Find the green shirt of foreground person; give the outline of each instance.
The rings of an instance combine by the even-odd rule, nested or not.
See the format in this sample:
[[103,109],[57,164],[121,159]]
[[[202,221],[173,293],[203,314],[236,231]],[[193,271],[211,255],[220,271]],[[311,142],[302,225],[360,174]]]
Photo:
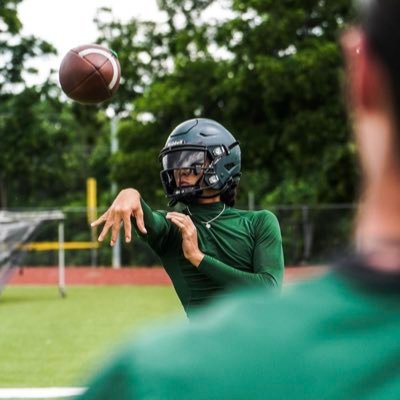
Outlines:
[[398,399],[400,394],[400,273],[394,281],[392,276],[385,277],[365,269],[361,262],[354,261],[337,267],[336,271],[318,280],[290,289],[290,294],[265,301],[265,295],[258,291],[242,293],[214,307],[200,318],[193,318],[190,325],[160,329],[127,346],[92,382],[83,400],[130,399],[192,399],[268,399],[272,400],[323,399]]
[[152,248],[159,256],[166,271],[170,277],[180,300],[188,316],[201,305],[228,292],[235,287],[254,285],[262,285],[269,291],[280,288],[283,280],[284,265],[280,227],[276,218],[270,211],[244,211],[234,208],[236,192],[241,173],[241,151],[238,143],[230,132],[215,120],[197,118],[183,122],[172,131],[160,153],[161,179],[164,190],[172,206],[179,202],[184,205],[183,212],[152,210],[136,189],[126,189],[121,191],[110,208],[93,225],[105,224],[98,240],[102,241],[107,233],[111,229],[111,244],[114,244],[123,221],[126,241],[131,241],[131,216],[136,231]]

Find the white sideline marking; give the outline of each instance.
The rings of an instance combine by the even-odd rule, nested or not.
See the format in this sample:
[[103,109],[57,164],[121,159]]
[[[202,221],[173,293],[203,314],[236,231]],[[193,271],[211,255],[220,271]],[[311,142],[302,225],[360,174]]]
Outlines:
[[83,393],[87,388],[75,387],[52,387],[48,388],[0,388],[0,399],[39,399],[50,398],[65,397],[76,396]]

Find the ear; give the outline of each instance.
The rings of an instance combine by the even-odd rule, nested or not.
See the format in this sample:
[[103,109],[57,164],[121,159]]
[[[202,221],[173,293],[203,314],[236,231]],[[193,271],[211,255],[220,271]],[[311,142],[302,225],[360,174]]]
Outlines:
[[388,95],[385,77],[382,66],[368,47],[364,33],[359,28],[352,28],[342,35],[341,43],[346,63],[346,86],[350,110],[354,112],[365,110],[371,112],[387,105]]

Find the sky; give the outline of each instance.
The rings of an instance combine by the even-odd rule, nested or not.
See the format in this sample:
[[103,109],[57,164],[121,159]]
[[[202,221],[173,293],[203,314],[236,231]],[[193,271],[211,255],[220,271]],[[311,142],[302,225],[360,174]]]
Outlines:
[[[102,7],[110,7],[115,18],[125,22],[134,17],[141,19],[160,21],[164,20],[162,13],[158,9],[156,0],[23,0],[18,7],[18,15],[23,25],[22,34],[27,35],[33,35],[49,42],[58,50],[58,56],[51,56],[35,61],[31,65],[39,69],[40,73],[36,78],[30,77],[26,80],[33,84],[43,82],[48,76],[50,69],[58,70],[60,64],[63,57],[70,49],[80,45],[93,43],[98,36],[93,20],[96,14],[96,10]],[[215,18],[219,19],[229,15],[221,0],[209,8],[208,13],[204,15],[205,19]]]
[[38,78],[31,78],[33,83],[38,83],[44,80],[48,75],[50,68],[57,70],[63,57],[70,49],[82,44],[89,44],[94,42],[98,35],[93,21],[97,9],[104,6],[111,8],[115,17],[123,21],[127,21],[133,17],[137,17],[142,19],[161,20],[162,16],[157,7],[156,0],[23,0],[18,7],[18,15],[23,25],[22,34],[27,35],[32,34],[53,44],[59,52],[58,56],[52,56],[33,63],[40,71]]

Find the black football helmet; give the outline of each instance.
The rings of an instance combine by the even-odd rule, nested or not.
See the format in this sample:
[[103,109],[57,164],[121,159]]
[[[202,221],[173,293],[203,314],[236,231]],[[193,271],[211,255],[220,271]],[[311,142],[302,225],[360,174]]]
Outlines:
[[[174,206],[178,201],[186,204],[193,202],[196,198],[215,197],[227,190],[234,183],[238,183],[241,173],[241,153],[239,144],[228,130],[214,120],[202,118],[188,120],[180,124],[172,131],[159,155],[161,166],[161,179],[166,196],[170,199],[170,206]],[[194,186],[179,186],[179,182],[176,182],[174,170],[190,169],[199,178]],[[205,189],[213,189],[217,192],[211,196],[205,196],[203,193]]]

